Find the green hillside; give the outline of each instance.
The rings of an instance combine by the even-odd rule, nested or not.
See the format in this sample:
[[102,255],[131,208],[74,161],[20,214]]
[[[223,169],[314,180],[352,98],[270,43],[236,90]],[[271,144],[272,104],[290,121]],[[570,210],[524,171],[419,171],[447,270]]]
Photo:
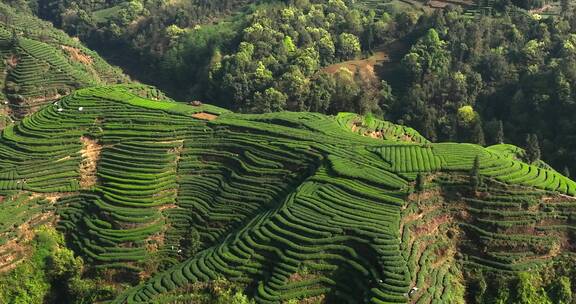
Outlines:
[[0,4],[0,61],[0,100],[2,104],[0,111],[3,121],[7,116],[17,120],[34,111],[40,106],[55,100],[75,89],[89,86],[120,83],[128,80],[119,69],[109,65],[94,52],[87,49],[76,39],[70,37],[62,31],[56,29],[49,23],[16,10],[5,4]]
[[[209,105],[196,106],[144,98],[158,94],[143,86],[112,86],[80,90],[4,129],[0,141],[0,241],[0,271],[10,270],[30,256],[24,244],[36,226],[53,224],[65,235],[68,246],[85,261],[85,277],[104,278],[117,292],[112,303],[193,303],[209,281],[230,280],[257,303],[457,303],[478,295],[478,273],[509,278],[530,271],[562,268],[566,261],[574,260],[574,223],[576,183],[542,166],[527,165],[511,156],[510,147],[486,148],[471,144],[430,143],[413,129],[348,113],[332,116],[310,113],[237,114]],[[562,270],[547,279],[553,282]]]

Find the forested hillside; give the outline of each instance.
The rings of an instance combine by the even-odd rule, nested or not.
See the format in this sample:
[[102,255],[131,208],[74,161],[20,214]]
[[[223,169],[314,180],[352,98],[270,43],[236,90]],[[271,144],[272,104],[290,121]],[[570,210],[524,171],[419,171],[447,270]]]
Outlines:
[[510,18],[482,18],[478,20],[470,20],[455,12],[436,13],[427,20],[431,28],[425,31],[402,60],[403,70],[407,78],[400,88],[395,92],[396,98],[391,105],[389,115],[416,128],[429,138],[441,141],[448,140],[465,141],[483,144],[495,144],[505,141],[527,146],[526,138],[532,134],[538,138],[543,157],[559,170],[576,169],[572,160],[576,157],[574,114],[576,76],[575,69],[576,17],[567,11],[566,16],[541,20],[530,16],[521,15]]
[[574,272],[574,224],[576,183],[553,170],[517,160],[517,148],[508,144],[484,148],[474,144],[432,143],[411,128],[347,112],[332,116],[302,112],[287,112],[263,114],[237,114],[210,105],[190,105],[140,97],[157,95],[146,86],[118,86],[81,89],[3,131],[0,140],[0,233],[0,271],[8,273],[0,277],[0,300],[4,303],[40,303],[81,303],[110,300],[114,303],[401,303],[572,303]]
[[[222,27],[228,28],[235,13],[239,14],[238,18],[244,23],[244,17],[252,8],[251,4],[260,1],[250,0],[211,0],[170,1],[162,0],[144,1],[140,0],[126,1],[102,1],[84,0],[80,1],[60,0],[7,0],[10,4],[20,10],[29,12],[54,23],[54,25],[64,30],[72,36],[79,37],[93,49],[103,54],[109,61],[120,65],[138,79],[155,84],[162,84],[165,89],[170,88],[180,96],[194,84],[188,83],[182,88],[172,82],[174,71],[165,71],[161,74],[157,74],[167,53],[190,48],[207,49],[202,51],[203,56],[209,56],[211,45],[205,45],[201,39],[198,46],[192,41],[180,42],[184,37],[197,30],[222,22]],[[235,38],[242,29],[234,27],[227,30],[223,37],[210,38],[229,42],[233,34]],[[194,74],[194,70],[187,69],[185,73]],[[194,75],[189,75],[187,80],[193,79]]]

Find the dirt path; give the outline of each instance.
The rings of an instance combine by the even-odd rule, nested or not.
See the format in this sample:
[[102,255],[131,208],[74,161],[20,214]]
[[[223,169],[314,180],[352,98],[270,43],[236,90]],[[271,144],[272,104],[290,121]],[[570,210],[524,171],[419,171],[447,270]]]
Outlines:
[[80,186],[85,189],[96,185],[97,181],[97,177],[96,172],[97,168],[97,164],[100,158],[102,147],[96,140],[82,135],[81,140],[83,145],[83,149],[80,152],[83,158],[80,164]]

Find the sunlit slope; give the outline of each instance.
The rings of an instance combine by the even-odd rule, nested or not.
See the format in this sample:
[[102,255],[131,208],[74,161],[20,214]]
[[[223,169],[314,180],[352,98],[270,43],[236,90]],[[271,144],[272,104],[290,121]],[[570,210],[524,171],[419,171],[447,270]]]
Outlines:
[[[412,129],[350,114],[333,117],[311,113],[236,114],[208,105],[192,106],[179,103],[146,99],[146,87],[114,86],[79,90],[3,131],[0,143],[0,195],[4,196],[6,212],[30,205],[29,211],[21,212],[16,224],[35,220],[39,213],[51,215],[72,246],[92,267],[114,272],[119,279],[138,284],[115,300],[119,303],[144,303],[162,300],[161,295],[184,293],[189,285],[222,277],[247,284],[247,292],[259,303],[276,303],[291,299],[323,297],[329,302],[407,303],[412,286],[420,288],[415,296],[423,303],[461,298],[462,269],[473,267],[498,272],[513,272],[536,268],[572,254],[576,184],[556,172],[520,162],[500,151],[469,144],[431,144]],[[484,181],[476,192],[469,187],[469,172],[477,156]],[[417,174],[424,175],[426,189],[414,194]],[[12,225],[0,226],[6,238],[16,235]]]
[[68,36],[63,32],[52,27],[50,23],[38,19],[25,13],[17,11],[5,4],[0,4],[0,61],[0,70],[4,76],[0,79],[0,93],[1,111],[3,115],[18,119],[27,114],[33,112],[40,106],[57,99],[75,89],[90,86],[126,82],[127,78],[122,74],[120,70],[109,65],[94,52],[89,50],[76,40]]

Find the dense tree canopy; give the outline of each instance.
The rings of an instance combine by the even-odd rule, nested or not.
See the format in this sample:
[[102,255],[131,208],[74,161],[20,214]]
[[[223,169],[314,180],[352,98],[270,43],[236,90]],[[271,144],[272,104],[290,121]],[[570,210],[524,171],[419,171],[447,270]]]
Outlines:
[[[574,95],[576,56],[574,30],[575,18],[573,14],[542,19],[517,14],[510,17],[486,17],[471,20],[462,16],[460,9],[447,9],[422,18],[414,31],[422,33],[401,61],[406,81],[392,88],[397,100],[386,114],[389,119],[400,121],[416,127],[430,138],[438,140],[454,140],[481,143],[496,144],[506,140],[524,146],[527,135],[534,133],[539,139],[543,157],[560,170],[565,165],[574,170],[574,166],[569,160],[574,158],[576,145],[574,135]],[[472,120],[471,108],[477,117]]]

